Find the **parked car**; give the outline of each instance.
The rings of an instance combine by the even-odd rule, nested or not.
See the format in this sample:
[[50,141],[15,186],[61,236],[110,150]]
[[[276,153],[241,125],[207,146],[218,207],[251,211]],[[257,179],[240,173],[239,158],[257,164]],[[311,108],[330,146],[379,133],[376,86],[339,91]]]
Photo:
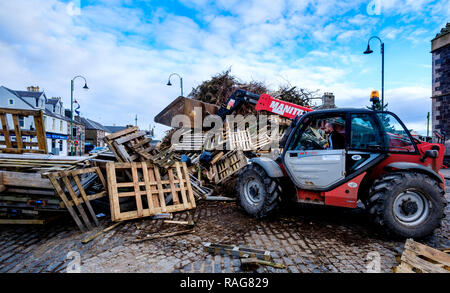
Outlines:
[[109,150],[108,149],[108,147],[96,147],[88,153],[90,154],[92,154],[90,155],[105,151]]

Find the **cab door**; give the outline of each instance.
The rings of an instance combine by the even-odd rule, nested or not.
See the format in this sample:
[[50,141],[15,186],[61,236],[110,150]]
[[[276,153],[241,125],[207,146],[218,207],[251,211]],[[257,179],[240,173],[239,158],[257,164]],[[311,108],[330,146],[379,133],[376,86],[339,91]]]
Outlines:
[[[295,185],[299,188],[310,190],[320,190],[325,189],[345,178],[346,174],[346,153],[345,144],[336,144],[332,147],[333,143],[330,137],[335,136],[343,136],[340,141],[345,141],[345,126],[346,116],[342,115],[313,116],[307,119],[296,131],[292,139],[284,156],[284,161],[286,169]],[[324,126],[331,123],[333,131],[332,132]]]

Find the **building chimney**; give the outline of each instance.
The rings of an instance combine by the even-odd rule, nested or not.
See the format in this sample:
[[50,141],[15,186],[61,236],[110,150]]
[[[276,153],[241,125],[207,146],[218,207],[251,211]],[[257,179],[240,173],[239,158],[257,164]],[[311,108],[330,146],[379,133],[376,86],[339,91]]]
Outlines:
[[323,104],[321,107],[322,109],[326,109],[337,108],[335,104],[335,97],[333,93],[327,92],[322,96],[322,100]]
[[39,86],[31,86],[27,87],[27,90],[30,92],[39,92]]

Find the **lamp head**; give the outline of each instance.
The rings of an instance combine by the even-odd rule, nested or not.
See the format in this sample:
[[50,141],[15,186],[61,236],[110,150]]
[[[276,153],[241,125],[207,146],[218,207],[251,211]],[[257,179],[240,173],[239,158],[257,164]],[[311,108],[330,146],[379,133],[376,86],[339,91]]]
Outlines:
[[83,88],[84,90],[88,90],[90,88],[86,85],[88,84],[86,82],[85,85]]
[[171,81],[170,83],[170,78],[167,84],[167,86],[172,86]]
[[365,54],[369,54],[373,53],[373,49],[372,51],[369,44],[368,45],[366,51],[362,52]]

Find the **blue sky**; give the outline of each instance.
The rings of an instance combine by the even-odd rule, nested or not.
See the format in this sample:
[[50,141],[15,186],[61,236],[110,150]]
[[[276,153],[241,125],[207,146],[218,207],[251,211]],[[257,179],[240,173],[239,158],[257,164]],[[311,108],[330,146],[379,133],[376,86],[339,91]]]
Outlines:
[[[88,79],[90,90],[83,93],[81,81],[76,87],[76,96],[81,105],[82,114],[105,125],[134,123],[134,118],[137,114],[139,127],[147,129],[156,114],[178,95],[179,87],[175,78],[173,87],[166,87],[168,74],[176,72],[183,76],[186,92],[214,74],[230,68],[233,74],[244,81],[256,80],[264,81],[272,90],[285,83],[323,92],[334,92],[338,106],[360,107],[367,105],[371,89],[380,90],[381,60],[379,45],[375,40],[371,44],[375,54],[363,55],[369,36],[378,35],[386,43],[385,96],[391,110],[397,113],[409,127],[423,133],[426,129],[426,117],[431,108],[431,64],[430,41],[450,19],[450,6],[448,1],[402,0],[347,1],[267,0],[238,1],[234,0],[170,0],[160,1],[107,0],[100,1],[17,0],[0,2],[0,84],[13,89],[24,89],[30,85],[39,85],[50,96],[60,96],[68,107],[70,100],[70,79],[79,73]],[[158,126],[157,132],[159,137],[166,128]]]

